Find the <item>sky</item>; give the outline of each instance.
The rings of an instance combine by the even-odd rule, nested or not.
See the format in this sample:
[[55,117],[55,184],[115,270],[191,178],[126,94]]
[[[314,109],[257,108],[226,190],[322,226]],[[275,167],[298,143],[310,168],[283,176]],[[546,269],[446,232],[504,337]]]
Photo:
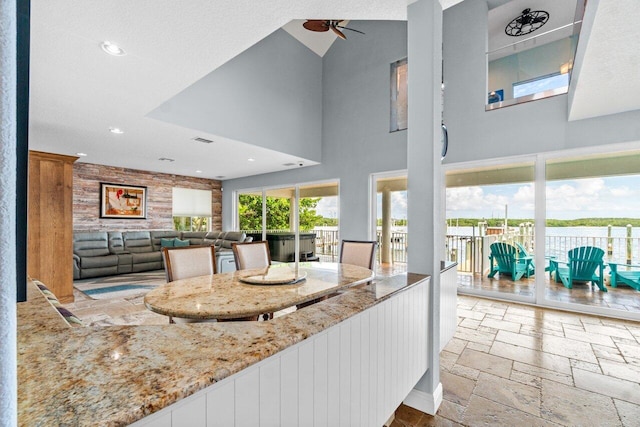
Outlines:
[[[597,217],[625,217],[636,218],[640,217],[640,175],[594,178],[573,180],[551,181],[547,182],[547,219],[571,219]],[[446,218],[504,218],[506,204],[508,218],[526,219],[534,217],[534,205],[535,191],[533,183],[449,188],[446,192]],[[392,192],[392,219],[407,219],[407,191]],[[330,219],[338,216],[338,197],[325,197],[319,203],[316,209],[317,213]],[[377,210],[381,213],[381,194],[377,199]]]
[[[555,181],[548,182],[546,191],[547,219],[570,219],[600,217],[640,217],[640,175],[628,176]],[[505,205],[508,206],[508,218],[534,218],[534,200],[535,194],[534,183],[520,184],[449,188],[446,194],[446,218],[505,218]]]

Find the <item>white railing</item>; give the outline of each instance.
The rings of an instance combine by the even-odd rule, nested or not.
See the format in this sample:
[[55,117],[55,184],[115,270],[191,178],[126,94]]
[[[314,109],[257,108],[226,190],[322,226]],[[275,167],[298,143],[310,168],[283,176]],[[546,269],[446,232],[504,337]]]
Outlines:
[[[512,235],[471,236],[451,235],[446,235],[446,252],[449,261],[456,261],[460,272],[476,273],[481,274],[488,268],[488,261],[489,245],[497,240],[505,241],[512,244],[517,242],[523,245],[531,255],[534,251],[534,238],[530,235]],[[582,236],[553,236],[547,235],[545,239],[545,255],[555,257],[561,260],[566,260],[568,251],[578,246],[593,246],[598,247],[605,251],[605,259],[613,260],[630,263],[640,263],[640,237],[604,237]]]

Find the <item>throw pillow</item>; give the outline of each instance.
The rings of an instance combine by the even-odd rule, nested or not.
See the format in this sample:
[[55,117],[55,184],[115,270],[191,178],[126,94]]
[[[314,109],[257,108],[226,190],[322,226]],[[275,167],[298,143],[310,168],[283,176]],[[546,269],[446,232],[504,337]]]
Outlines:
[[174,239],[161,238],[161,247],[174,247]]
[[188,240],[180,240],[182,239],[175,238],[174,241],[174,246],[177,247],[185,247],[190,245],[190,241]]

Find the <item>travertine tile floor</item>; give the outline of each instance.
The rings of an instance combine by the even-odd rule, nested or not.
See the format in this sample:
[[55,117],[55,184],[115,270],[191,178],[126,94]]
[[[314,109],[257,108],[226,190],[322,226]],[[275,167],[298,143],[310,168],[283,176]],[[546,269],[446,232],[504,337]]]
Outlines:
[[[441,353],[440,376],[444,391],[444,400],[435,418],[403,405],[398,408],[392,427],[412,426],[640,426],[640,323],[571,313],[459,295],[458,304],[458,326],[455,336]],[[145,310],[141,297],[128,300],[92,300],[76,291],[76,302],[67,306],[87,323],[95,326],[119,324],[166,324],[166,318]]]
[[640,426],[640,323],[564,312],[465,296],[458,298],[458,326],[455,336],[441,353],[440,376],[444,391],[444,400],[435,418],[403,405],[397,411],[393,427],[412,426]]

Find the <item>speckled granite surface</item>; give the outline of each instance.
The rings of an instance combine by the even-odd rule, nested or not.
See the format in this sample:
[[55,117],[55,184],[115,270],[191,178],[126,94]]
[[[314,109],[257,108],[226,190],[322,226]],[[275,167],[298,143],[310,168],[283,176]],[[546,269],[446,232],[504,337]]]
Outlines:
[[362,288],[350,289],[337,296],[268,322],[238,322],[153,326],[125,326],[70,328],[30,282],[27,302],[18,304],[18,370],[19,426],[123,426],[138,420],[241,370],[386,299],[392,294],[420,281],[427,276],[408,274],[378,280]]
[[247,270],[185,279],[169,283],[151,291],[145,297],[145,306],[156,313],[179,318],[202,319],[223,319],[249,317],[274,312],[319,298],[337,291],[342,288],[359,284],[371,280],[373,276],[373,271],[355,265],[332,263],[301,263],[298,276],[302,275],[307,276],[304,280],[294,284],[274,284],[260,285],[243,283],[244,278],[258,278],[265,277],[272,278],[285,277],[290,282],[296,275],[290,264],[278,264],[266,269]]

